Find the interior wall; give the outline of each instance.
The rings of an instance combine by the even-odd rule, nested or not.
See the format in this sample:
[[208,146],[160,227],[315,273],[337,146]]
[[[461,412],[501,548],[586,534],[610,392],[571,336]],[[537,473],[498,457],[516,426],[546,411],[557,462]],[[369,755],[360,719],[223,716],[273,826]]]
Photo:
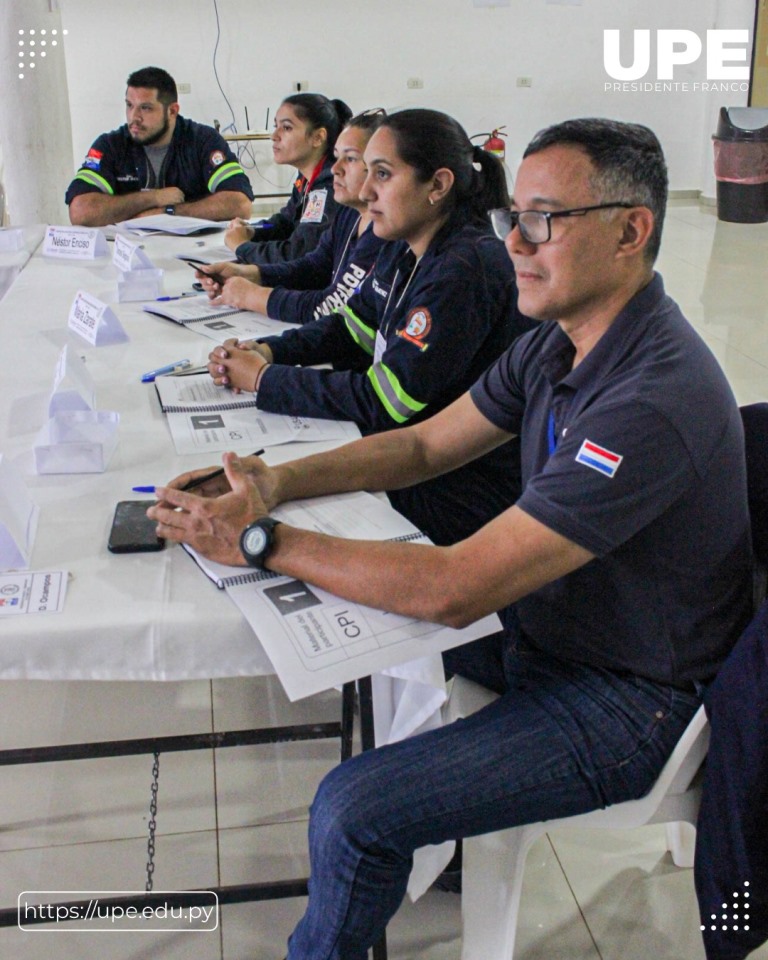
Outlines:
[[[603,30],[609,28],[622,31],[622,58],[631,63],[633,29],[690,29],[702,37],[714,26],[753,30],[754,0],[515,0],[503,7],[475,7],[472,0],[390,0],[378,4],[349,0],[218,0],[221,34],[217,57],[218,73],[240,131],[245,129],[245,108],[252,128],[263,127],[268,107],[271,121],[282,97],[291,92],[293,81],[308,81],[309,89],[345,99],[355,111],[371,107],[431,106],[452,113],[472,135],[506,124],[508,164],[514,168],[525,144],[541,126],[576,115],[599,115],[648,124],[659,136],[667,153],[672,190],[712,189],[710,134],[717,105],[746,105],[746,93],[668,92],[629,92],[604,89],[609,78],[603,64]],[[76,167],[94,136],[123,122],[124,79],[131,70],[149,64],[164,66],[181,83],[191,83],[191,93],[180,96],[183,114],[210,124],[217,117],[225,127],[233,119],[215,80],[212,63],[216,32],[215,0],[67,0],[59,0],[67,34],[66,57]],[[272,183],[288,184],[291,171],[280,171],[268,162],[269,150],[262,146],[255,156],[271,184],[251,173],[256,192],[270,192]],[[692,83],[707,79],[704,55],[696,63],[676,69],[675,80]],[[422,89],[408,89],[409,77],[423,81]],[[519,77],[531,78],[531,87],[516,86]]]
[[65,215],[64,188],[70,176],[70,157],[73,150],[65,68],[62,53],[62,23],[54,0],[3,0],[0,37],[0,138],[4,160],[2,186],[5,196],[5,218],[13,225],[60,222]]

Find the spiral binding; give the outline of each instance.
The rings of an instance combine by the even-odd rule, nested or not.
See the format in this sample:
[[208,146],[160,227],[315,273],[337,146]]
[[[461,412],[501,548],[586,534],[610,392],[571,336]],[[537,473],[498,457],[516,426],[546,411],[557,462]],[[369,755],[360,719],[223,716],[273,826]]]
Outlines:
[[[222,588],[269,580],[285,576],[268,570],[254,570],[254,571],[236,576],[227,577],[218,582]],[[389,542],[407,542],[421,540],[429,541],[425,534],[420,531],[415,532],[395,537],[389,538]]]
[[236,403],[236,402],[224,404],[220,403],[208,404],[198,404],[187,406],[182,406],[174,404],[162,407],[164,413],[182,413],[186,414],[207,413],[213,413],[223,411],[257,407],[255,399]]
[[279,578],[284,575],[268,570],[254,570],[254,571],[236,576],[227,577],[218,582],[222,588],[250,583],[259,582],[266,580]]
[[195,323],[221,318],[233,316],[245,312],[239,309],[234,309],[229,311],[219,312],[212,314],[208,314],[204,316],[178,320],[183,325],[189,325]]

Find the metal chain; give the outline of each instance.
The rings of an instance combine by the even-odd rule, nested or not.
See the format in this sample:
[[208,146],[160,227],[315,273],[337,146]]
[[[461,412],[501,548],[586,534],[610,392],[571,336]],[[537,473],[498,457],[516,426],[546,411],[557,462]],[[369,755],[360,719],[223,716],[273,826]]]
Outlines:
[[147,893],[151,893],[153,888],[153,876],[155,868],[154,862],[157,804],[158,789],[159,783],[159,753],[155,751],[152,772],[153,779],[151,788],[150,813],[150,818],[148,824],[149,833],[147,846],[148,856],[146,868],[147,874],[146,885],[145,889]]

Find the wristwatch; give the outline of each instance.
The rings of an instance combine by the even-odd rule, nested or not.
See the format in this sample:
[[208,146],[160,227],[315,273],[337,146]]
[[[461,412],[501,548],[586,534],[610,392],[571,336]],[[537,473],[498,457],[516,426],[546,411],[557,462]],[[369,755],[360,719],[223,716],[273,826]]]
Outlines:
[[248,525],[243,531],[240,538],[240,549],[245,559],[249,565],[259,569],[264,569],[264,565],[274,546],[274,529],[281,521],[268,516],[259,519]]
[[165,207],[165,213],[168,215],[175,215],[176,211],[176,209],[175,205],[171,204]]

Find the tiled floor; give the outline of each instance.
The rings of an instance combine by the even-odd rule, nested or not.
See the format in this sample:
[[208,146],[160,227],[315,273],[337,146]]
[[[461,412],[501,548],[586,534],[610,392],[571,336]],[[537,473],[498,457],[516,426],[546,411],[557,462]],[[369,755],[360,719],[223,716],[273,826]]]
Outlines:
[[[664,851],[663,828],[650,827],[631,832],[569,831],[542,838],[531,851],[527,864],[515,960],[703,960],[691,872],[676,869]],[[164,755],[161,759],[155,885],[159,890],[302,875],[306,869],[305,841],[306,813],[315,783],[338,758],[335,741]],[[0,904],[11,907],[23,890],[143,890],[145,884],[151,756],[0,768]],[[183,733],[336,718],[338,707],[335,693],[290,706],[273,678],[178,684],[4,682],[0,687],[0,747],[18,747],[48,743]],[[719,223],[712,209],[679,202],[670,207],[659,266],[668,288],[724,366],[740,404],[768,399],[768,226]],[[110,960],[278,960],[285,955],[285,940],[302,910],[302,900],[224,906],[217,932],[76,933],[46,925],[29,932],[0,927],[0,958],[19,960],[80,960],[96,956]],[[458,960],[460,953],[460,899],[455,895],[430,892],[416,904],[405,903],[387,934],[391,958]],[[768,960],[768,945],[752,956]]]

